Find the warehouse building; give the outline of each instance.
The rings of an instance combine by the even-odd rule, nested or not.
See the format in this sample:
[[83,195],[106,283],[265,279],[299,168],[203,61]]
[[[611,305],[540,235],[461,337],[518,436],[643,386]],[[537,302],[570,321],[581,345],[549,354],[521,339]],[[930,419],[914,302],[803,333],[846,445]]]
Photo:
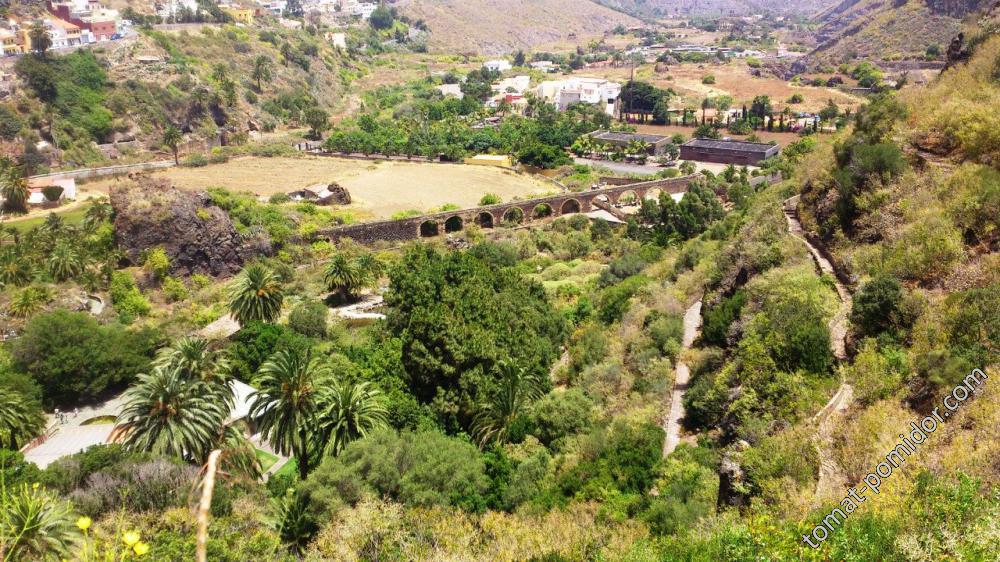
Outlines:
[[694,139],[682,145],[680,149],[680,159],[698,162],[729,164],[744,166],[756,166],[766,159],[779,155],[780,147],[776,145],[730,140]]

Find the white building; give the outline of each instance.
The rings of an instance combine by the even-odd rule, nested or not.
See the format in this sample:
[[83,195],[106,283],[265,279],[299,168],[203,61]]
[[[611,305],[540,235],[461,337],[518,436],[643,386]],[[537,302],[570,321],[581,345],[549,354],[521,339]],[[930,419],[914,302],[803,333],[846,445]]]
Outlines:
[[484,63],[483,67],[491,71],[498,72],[502,72],[513,69],[511,63],[505,60],[491,60]]
[[614,115],[618,99],[621,92],[621,84],[600,78],[574,77],[564,80],[542,82],[536,89],[536,95],[541,99],[553,104],[560,110],[564,110],[573,103],[583,102],[600,106],[608,115]]
[[163,0],[162,3],[157,11],[157,15],[163,18],[170,18],[174,16],[184,8],[193,12],[197,11],[198,5],[196,0]]
[[493,84],[492,87],[493,92],[502,94],[507,93],[523,94],[529,87],[530,83],[530,77],[525,75],[512,77],[503,79]]
[[531,68],[547,73],[553,73],[557,71],[558,67],[551,61],[536,61],[529,64]]
[[460,99],[464,99],[464,93],[462,92],[460,84],[444,84],[436,87],[441,92],[444,97],[452,96]]

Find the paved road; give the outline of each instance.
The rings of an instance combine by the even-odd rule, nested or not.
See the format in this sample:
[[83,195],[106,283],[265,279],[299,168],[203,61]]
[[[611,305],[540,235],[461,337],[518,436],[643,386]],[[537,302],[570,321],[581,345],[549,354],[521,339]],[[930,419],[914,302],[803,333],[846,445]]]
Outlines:
[[574,158],[574,164],[602,167],[623,174],[633,174],[654,175],[665,168],[653,165],[643,165],[621,162],[616,162],[608,160],[596,160],[584,158]]
[[[683,397],[689,385],[690,373],[689,366],[679,358],[676,366],[669,413],[667,418],[664,422],[665,437],[663,451],[664,457],[673,452],[681,441],[681,421],[685,414],[683,403]],[[683,323],[682,353],[691,347],[699,333],[701,325],[701,316],[702,300],[698,299],[685,313]]]

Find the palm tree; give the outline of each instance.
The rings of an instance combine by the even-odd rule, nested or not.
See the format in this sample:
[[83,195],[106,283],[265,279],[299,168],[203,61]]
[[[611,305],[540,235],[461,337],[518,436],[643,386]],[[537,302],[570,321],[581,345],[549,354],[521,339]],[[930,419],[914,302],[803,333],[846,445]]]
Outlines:
[[360,269],[356,260],[350,259],[343,253],[338,253],[331,260],[327,267],[324,278],[330,291],[335,291],[339,295],[342,301],[348,301],[357,290],[364,285],[365,272]]
[[48,260],[49,272],[56,281],[62,281],[78,276],[85,268],[85,262],[77,248],[77,246],[67,239],[63,239],[56,243],[49,255]]
[[327,439],[326,452],[334,456],[339,455],[345,446],[354,441],[365,437],[375,430],[388,425],[387,410],[379,401],[380,392],[368,382],[355,383],[345,382],[337,382],[325,393],[322,401],[325,406],[320,416],[322,429]]
[[37,404],[20,393],[8,388],[0,387],[0,448],[5,448],[17,450],[41,431],[45,424],[45,420],[40,409]]
[[8,306],[8,312],[13,316],[19,318],[26,318],[40,311],[46,303],[50,300],[47,292],[39,287],[27,287],[22,289],[17,293],[12,298]]
[[543,391],[542,380],[536,375],[529,374],[524,368],[505,361],[498,365],[497,372],[500,378],[500,389],[491,402],[483,404],[474,421],[473,434],[482,446],[494,441],[501,443],[506,442],[511,424],[524,412],[528,404],[542,396]]
[[126,403],[118,418],[115,430],[117,437],[128,449],[178,457],[190,460],[203,460],[212,449],[230,411],[230,405],[202,382],[189,380],[181,370],[155,367],[151,373],[138,375],[138,383],[125,393]]
[[225,370],[228,366],[225,360],[214,353],[210,350],[208,340],[196,337],[182,337],[170,346],[164,348],[159,351],[153,365],[158,367],[178,369],[188,380],[200,380],[206,382],[224,378]]
[[267,81],[269,82],[272,78],[272,70],[273,62],[268,56],[261,54],[255,58],[251,78],[256,81],[257,88],[258,92],[262,91],[262,82]]
[[17,252],[15,248],[9,247],[7,248],[0,248],[0,285],[7,285],[22,286],[31,281],[32,273],[31,260],[25,258]]
[[163,134],[162,143],[172,151],[176,165],[179,165],[179,160],[178,149],[182,139],[182,132],[171,124],[166,129]]
[[250,322],[257,321],[269,323],[276,321],[280,313],[283,300],[283,292],[278,278],[276,274],[261,264],[251,264],[240,274],[231,287],[230,292],[229,308],[232,315],[242,326]]
[[379,281],[385,273],[385,264],[373,254],[365,252],[356,257],[355,260],[356,267],[361,271],[364,278],[363,285],[369,287],[377,287]]
[[91,234],[100,225],[106,221],[110,221],[114,214],[114,210],[112,206],[106,198],[100,198],[91,203],[85,213],[83,224],[84,230]]
[[284,455],[292,454],[296,457],[300,476],[303,480],[308,476],[310,451],[314,449],[311,442],[318,427],[319,394],[318,381],[329,374],[328,368],[312,357],[311,351],[299,352],[291,350],[280,350],[261,366],[254,384],[259,390],[252,394],[249,415],[260,431],[263,438],[269,441],[274,450]]
[[22,177],[19,171],[14,166],[7,166],[0,174],[0,194],[4,199],[3,206],[5,210],[22,213],[27,211],[28,188],[26,180]]

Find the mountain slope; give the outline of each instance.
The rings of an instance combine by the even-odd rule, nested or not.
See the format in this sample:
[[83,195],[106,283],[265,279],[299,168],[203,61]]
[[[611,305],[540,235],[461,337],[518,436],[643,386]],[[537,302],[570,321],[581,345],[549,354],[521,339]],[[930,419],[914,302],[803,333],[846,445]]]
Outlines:
[[601,4],[638,17],[747,15],[769,13],[812,15],[835,4],[834,0],[804,0],[797,2],[788,2],[772,0],[596,0]]
[[424,19],[431,31],[430,46],[437,49],[488,54],[500,54],[519,49],[527,49],[579,37],[599,35],[619,25],[639,25],[638,20],[586,0],[505,0],[501,2],[493,0],[401,0],[395,4],[401,12],[414,19]]
[[918,58],[933,44],[944,48],[961,30],[965,22],[993,5],[997,0],[845,0],[821,15],[823,24],[817,33],[820,44],[810,57],[816,64],[836,64],[856,58],[895,60]]

